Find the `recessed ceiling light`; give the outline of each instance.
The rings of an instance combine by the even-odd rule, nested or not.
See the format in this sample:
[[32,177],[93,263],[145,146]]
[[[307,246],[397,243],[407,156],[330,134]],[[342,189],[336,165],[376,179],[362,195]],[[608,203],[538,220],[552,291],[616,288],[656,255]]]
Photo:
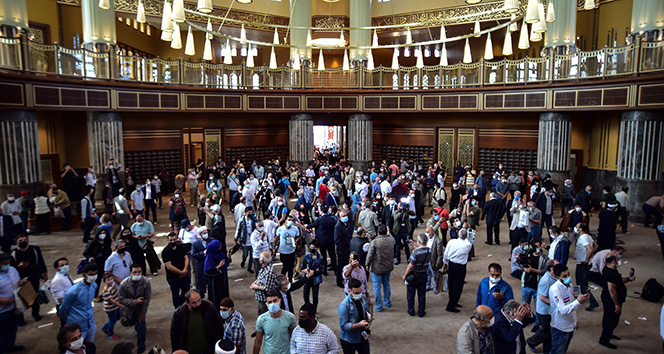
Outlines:
[[253,2],[253,0],[235,0],[239,3],[244,4],[249,4]]

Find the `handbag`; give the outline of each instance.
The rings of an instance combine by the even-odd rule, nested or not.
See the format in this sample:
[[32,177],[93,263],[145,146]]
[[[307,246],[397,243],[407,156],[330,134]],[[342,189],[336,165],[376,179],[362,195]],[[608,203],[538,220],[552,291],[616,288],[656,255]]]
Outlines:
[[82,259],[76,269],[77,273],[78,274],[82,274],[85,266],[87,265],[88,261],[87,259]]
[[61,208],[57,206],[55,207],[54,208],[54,217],[57,218],[64,218],[64,214]]
[[23,314],[27,309],[27,307],[21,298],[19,294],[19,292],[20,288],[18,288],[13,291],[15,308],[15,314]]
[[[417,269],[417,270],[421,269],[424,264],[424,262],[422,262],[416,267],[412,269],[414,270],[410,272],[406,277],[406,281],[410,284],[414,283],[416,279],[417,275],[415,270]],[[427,256],[423,257],[425,261],[430,252],[431,251],[427,249]]]

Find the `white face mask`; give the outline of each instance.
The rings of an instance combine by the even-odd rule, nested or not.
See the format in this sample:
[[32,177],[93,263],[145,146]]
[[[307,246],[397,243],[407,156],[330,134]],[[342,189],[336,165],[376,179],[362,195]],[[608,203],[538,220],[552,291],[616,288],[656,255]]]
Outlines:
[[76,350],[80,349],[83,345],[83,343],[84,339],[82,337],[77,340],[70,343],[69,348],[69,349]]
[[208,234],[206,233],[202,234],[201,236],[203,240],[207,240],[208,238]]
[[96,273],[95,275],[88,275],[87,278],[87,282],[89,282],[91,284],[95,282],[97,278],[97,277]]
[[100,233],[99,235],[99,239],[102,240],[104,240],[106,238],[106,234],[104,233]]
[[176,198],[179,198],[181,196],[178,194],[174,194],[175,199]]
[[501,281],[501,277],[496,278],[490,277],[489,278],[490,282],[494,284],[496,284],[500,282]]
[[575,208],[576,212],[581,212],[582,208],[581,207],[577,207]]
[[140,281],[142,277],[141,275],[131,275],[132,282],[133,281]]

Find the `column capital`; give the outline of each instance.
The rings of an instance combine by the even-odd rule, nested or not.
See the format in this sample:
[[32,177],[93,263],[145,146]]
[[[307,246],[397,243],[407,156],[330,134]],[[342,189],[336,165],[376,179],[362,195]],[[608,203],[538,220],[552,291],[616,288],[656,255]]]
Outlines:
[[372,116],[367,114],[353,114],[349,116],[349,121],[372,121]]
[[121,114],[114,112],[104,112],[91,111],[87,112],[87,122],[122,122]]
[[0,111],[0,121],[11,122],[22,122],[20,121],[27,122],[25,121],[33,122],[37,121],[36,111],[18,110],[14,110],[12,111]]
[[303,121],[312,120],[314,119],[312,115],[310,114],[302,113],[298,113],[300,114],[294,114],[290,116],[290,121]]
[[565,113],[555,112],[548,112],[540,114],[539,120],[542,121],[570,121],[572,120],[571,116]]
[[621,116],[621,121],[661,121],[664,117],[660,113],[653,111],[624,111]]

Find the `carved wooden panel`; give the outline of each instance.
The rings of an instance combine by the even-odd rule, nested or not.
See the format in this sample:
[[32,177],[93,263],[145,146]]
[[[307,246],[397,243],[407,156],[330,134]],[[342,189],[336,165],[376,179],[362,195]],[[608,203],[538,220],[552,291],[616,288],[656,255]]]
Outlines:
[[16,105],[21,106],[25,104],[24,88],[22,84],[6,83],[0,83],[0,105]]

